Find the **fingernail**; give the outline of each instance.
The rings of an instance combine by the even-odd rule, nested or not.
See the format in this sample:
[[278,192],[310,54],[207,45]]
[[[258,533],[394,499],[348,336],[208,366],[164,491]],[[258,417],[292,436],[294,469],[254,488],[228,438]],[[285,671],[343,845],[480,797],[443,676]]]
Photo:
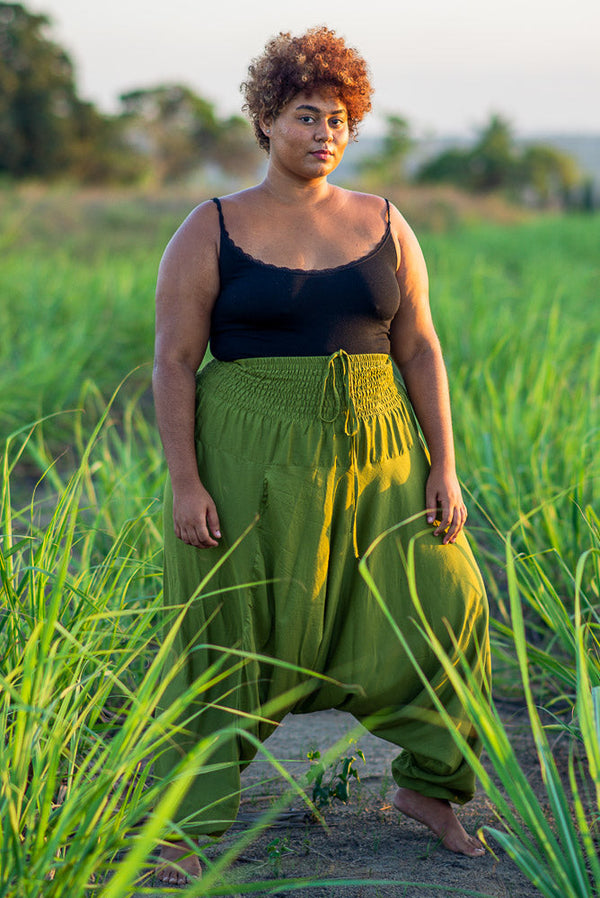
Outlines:
[[215,532],[215,536],[218,538],[222,537],[221,536],[221,532],[218,530],[216,531]]
[[428,515],[427,518],[427,522],[431,524],[432,524],[434,520],[434,516],[432,515]]

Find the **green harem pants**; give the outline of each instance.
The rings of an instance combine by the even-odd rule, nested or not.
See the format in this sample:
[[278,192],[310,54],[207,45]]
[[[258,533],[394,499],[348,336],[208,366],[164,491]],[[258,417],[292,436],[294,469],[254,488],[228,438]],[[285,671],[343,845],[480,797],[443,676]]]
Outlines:
[[[435,656],[421,636],[402,558],[414,537],[417,593],[436,634],[452,656],[451,629],[465,658],[480,680],[489,674],[487,603],[481,576],[464,535],[445,547],[425,521],[425,483],[430,467],[404,386],[397,381],[388,355],[352,355],[339,351],[330,357],[264,358],[209,363],[197,376],[196,448],[200,477],[216,503],[223,535],[218,548],[198,549],[180,542],[173,533],[171,491],[167,485],[165,505],[164,582],[166,604],[183,605],[249,524],[257,522],[212,577],[188,611],[178,638],[177,653],[186,653],[186,664],[165,692],[164,708],[219,658],[227,675],[196,703],[195,716],[154,764],[157,775],[168,777],[182,757],[201,740],[230,728],[217,742],[206,771],[199,770],[178,811],[177,823],[193,834],[221,834],[234,822],[239,805],[240,773],[257,752],[247,732],[264,741],[284,715],[334,708],[350,712],[373,733],[403,748],[391,767],[397,785],[462,804],[474,795],[474,775],[442,721],[413,666],[358,569],[358,558],[383,531],[419,513],[418,517],[382,539],[367,560],[370,572],[425,674],[458,727],[477,750],[477,738]],[[227,655],[228,647],[268,657],[240,665],[240,656]],[[270,657],[303,668],[305,672],[268,662]],[[252,719],[267,706],[269,721]],[[331,679],[309,677],[308,669]]]

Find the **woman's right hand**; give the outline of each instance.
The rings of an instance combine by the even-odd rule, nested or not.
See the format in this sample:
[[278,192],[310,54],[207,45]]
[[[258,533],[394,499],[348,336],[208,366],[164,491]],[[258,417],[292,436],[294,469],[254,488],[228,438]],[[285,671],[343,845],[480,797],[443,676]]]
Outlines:
[[206,548],[218,546],[218,540],[221,536],[218,515],[214,501],[202,484],[198,483],[194,488],[188,489],[178,494],[174,492],[173,501],[173,518],[175,535],[184,542],[198,548]]

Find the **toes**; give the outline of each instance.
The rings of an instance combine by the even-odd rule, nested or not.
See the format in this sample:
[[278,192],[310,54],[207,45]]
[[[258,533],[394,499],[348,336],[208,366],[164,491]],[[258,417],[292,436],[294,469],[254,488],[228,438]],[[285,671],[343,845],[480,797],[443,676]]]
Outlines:
[[173,868],[169,869],[165,869],[157,871],[157,879],[164,884],[169,885],[180,886],[187,885],[189,881],[187,877]]
[[470,856],[480,856],[485,854],[486,850],[483,844],[476,838],[472,836],[468,836],[468,847]]

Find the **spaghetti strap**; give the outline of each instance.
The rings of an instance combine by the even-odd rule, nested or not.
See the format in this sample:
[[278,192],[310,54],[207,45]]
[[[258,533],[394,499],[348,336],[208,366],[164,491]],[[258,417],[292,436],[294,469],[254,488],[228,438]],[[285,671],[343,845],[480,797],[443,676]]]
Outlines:
[[219,215],[220,227],[222,236],[227,234],[226,227],[225,229],[224,219],[221,202],[218,197],[213,197],[211,202],[214,202],[217,207]]
[[388,198],[383,198],[385,199],[386,207],[386,220],[388,227],[390,224],[390,204]]

